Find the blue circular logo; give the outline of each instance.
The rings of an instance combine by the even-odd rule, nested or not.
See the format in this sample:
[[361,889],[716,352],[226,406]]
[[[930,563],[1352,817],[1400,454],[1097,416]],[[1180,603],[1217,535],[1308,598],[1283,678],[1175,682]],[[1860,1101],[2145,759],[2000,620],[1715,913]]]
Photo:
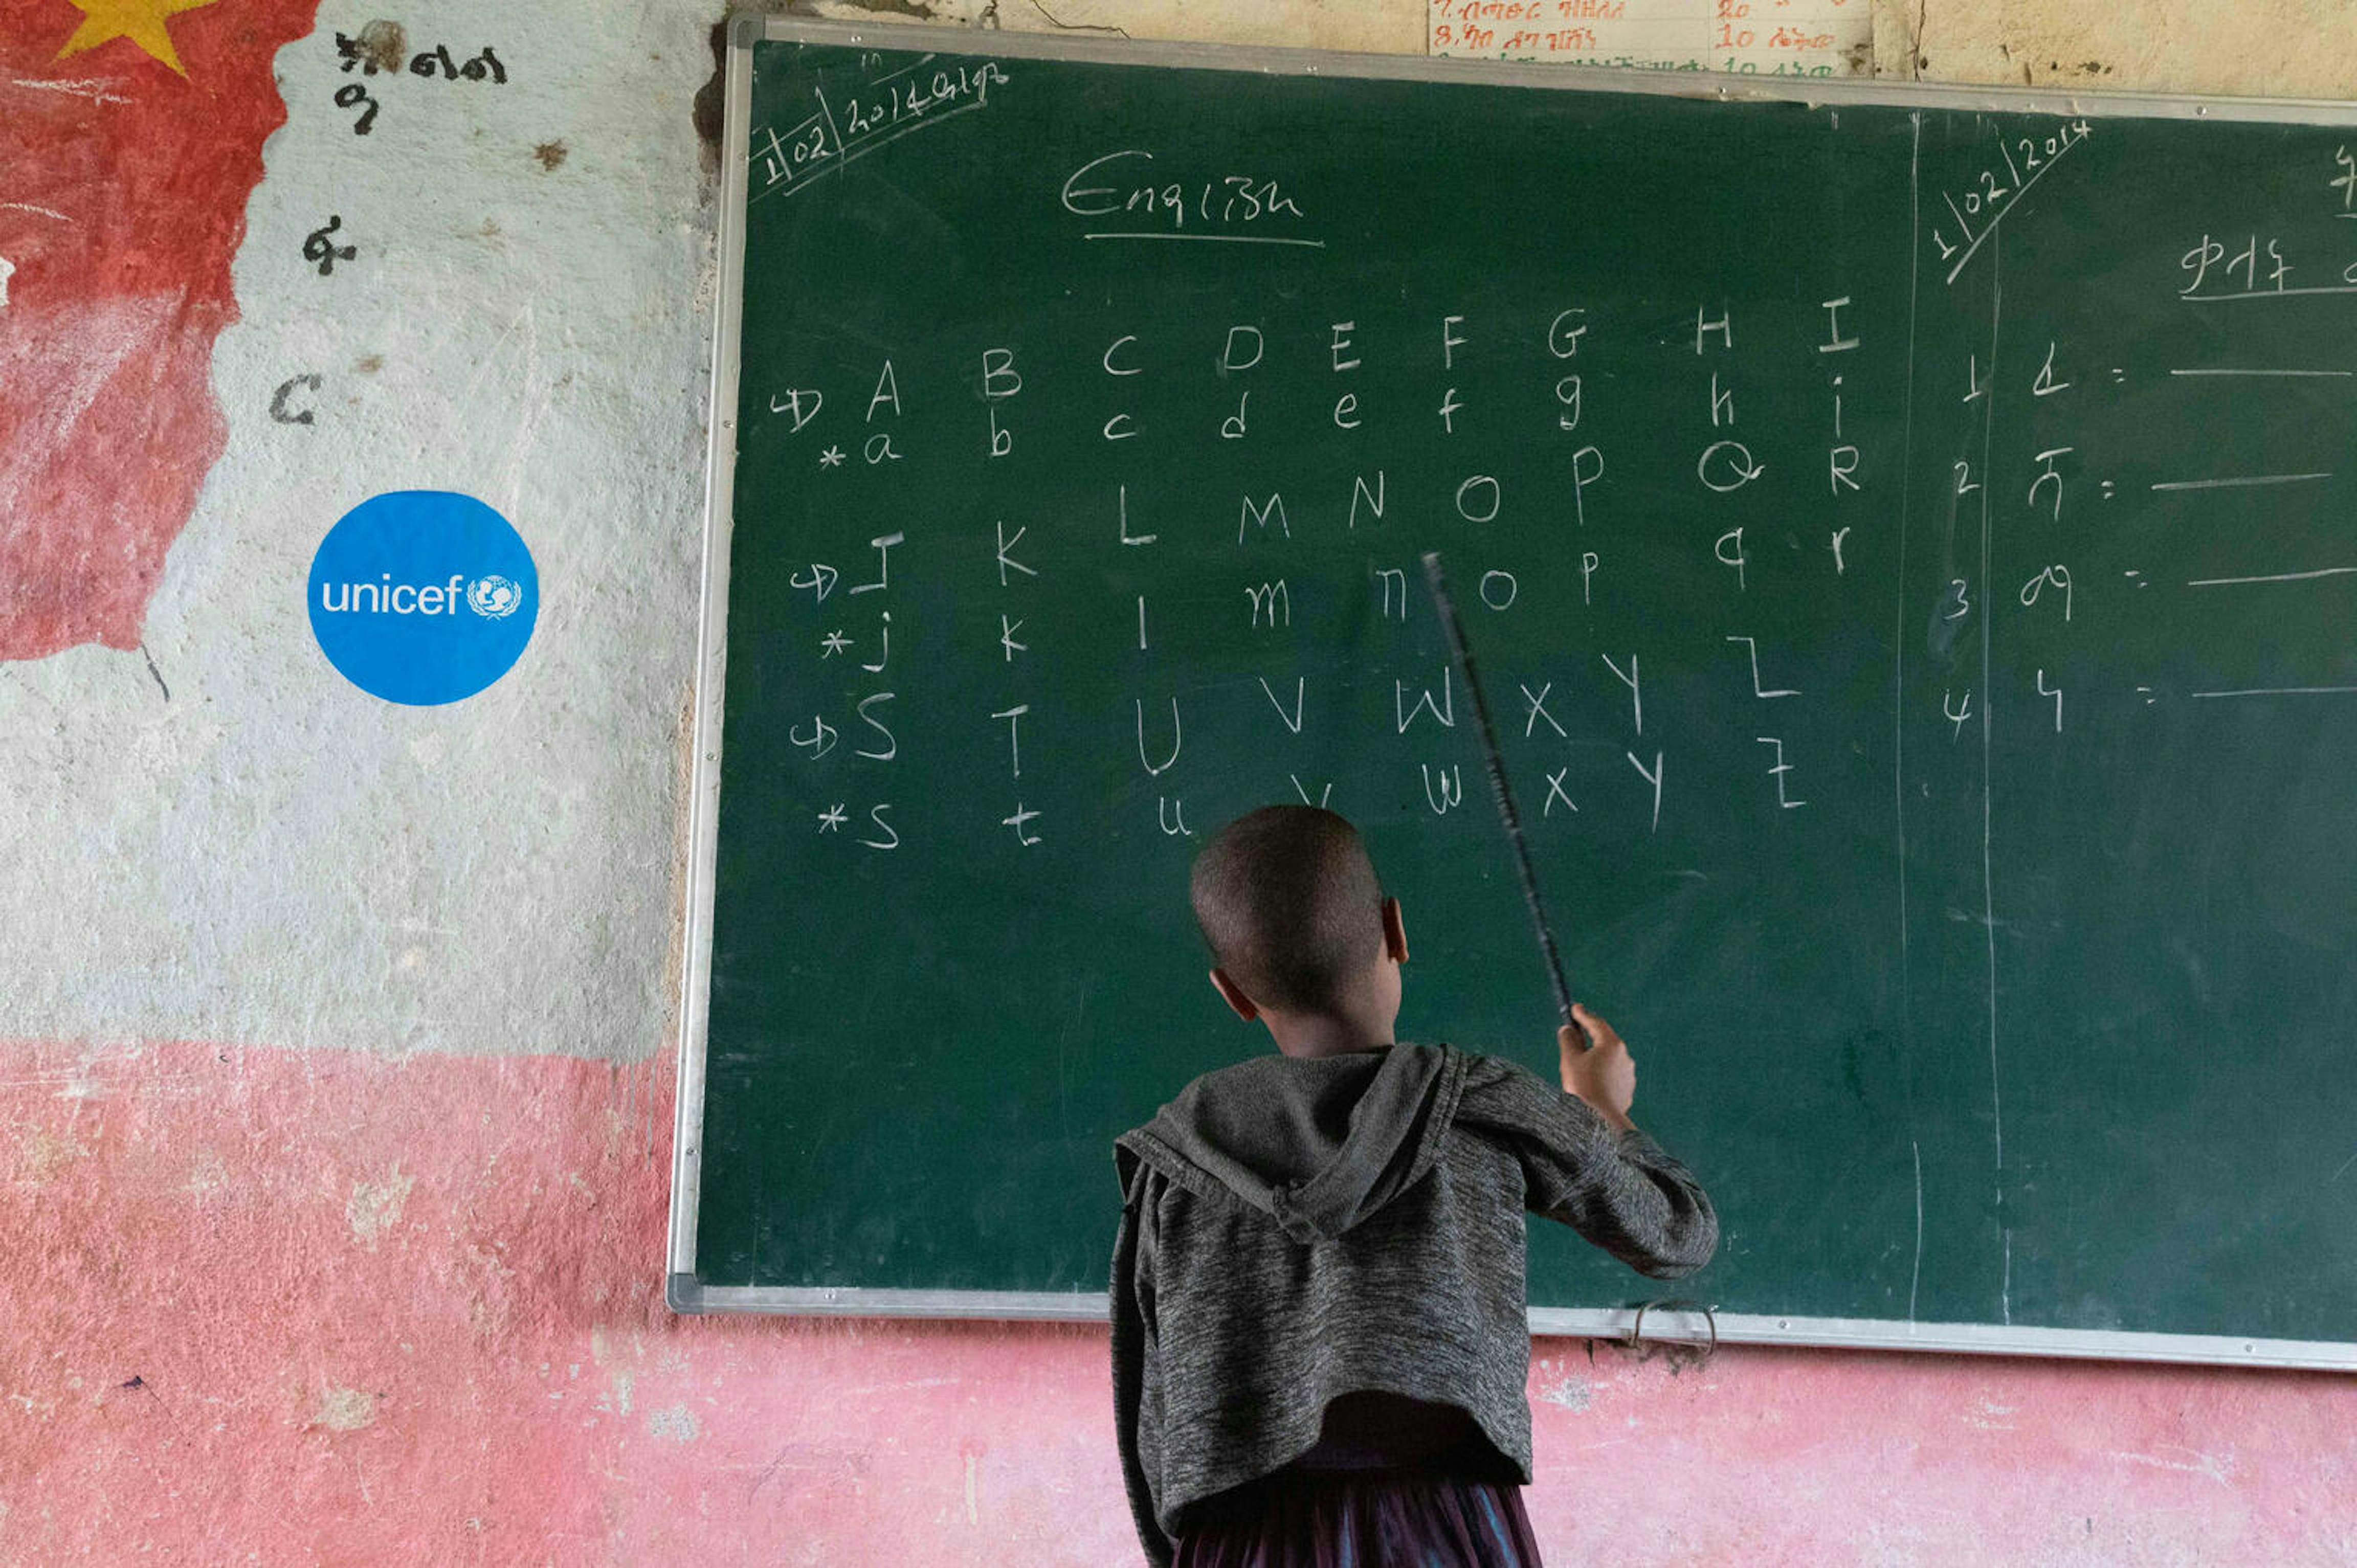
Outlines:
[[315,555],[308,581],[308,615],[315,637],[329,661],[350,682],[381,699],[410,705],[436,705],[470,697],[496,682],[514,665],[531,639],[540,605],[536,568],[522,538],[496,510],[474,498],[450,492],[414,490],[381,494],[352,509],[329,530]]

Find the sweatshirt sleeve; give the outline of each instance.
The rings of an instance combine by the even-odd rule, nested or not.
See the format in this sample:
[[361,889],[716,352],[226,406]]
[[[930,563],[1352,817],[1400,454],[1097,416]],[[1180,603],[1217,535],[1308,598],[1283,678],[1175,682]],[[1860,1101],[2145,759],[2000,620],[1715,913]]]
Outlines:
[[1116,1433],[1125,1491],[1146,1560],[1157,1568],[1168,1568],[1177,1545],[1159,1526],[1153,1477],[1159,1474],[1162,1449],[1161,1415],[1152,1288],[1152,1237],[1140,1163],[1126,1149],[1115,1148],[1115,1162],[1125,1197],[1111,1270],[1111,1348]]
[[1640,1131],[1616,1132],[1585,1101],[1560,1091],[1518,1064],[1500,1057],[1472,1057],[1458,1112],[1458,1122],[1512,1152],[1523,1170],[1528,1209],[1563,1223],[1641,1273],[1658,1279],[1680,1278],[1702,1267],[1715,1251],[1718,1235],[1717,1218],[1706,1192],[1686,1167]]

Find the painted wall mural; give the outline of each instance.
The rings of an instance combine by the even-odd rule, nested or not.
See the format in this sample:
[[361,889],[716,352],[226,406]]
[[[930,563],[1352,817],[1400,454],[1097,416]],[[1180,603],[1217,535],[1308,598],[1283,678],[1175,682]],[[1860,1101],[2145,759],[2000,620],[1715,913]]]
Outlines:
[[245,200],[263,175],[262,143],[285,118],[271,70],[277,48],[309,30],[317,0],[7,0],[0,5],[0,660],[34,659],[81,643],[135,648],[149,597],[228,431],[208,383],[213,342],[236,314],[230,264],[243,232]]

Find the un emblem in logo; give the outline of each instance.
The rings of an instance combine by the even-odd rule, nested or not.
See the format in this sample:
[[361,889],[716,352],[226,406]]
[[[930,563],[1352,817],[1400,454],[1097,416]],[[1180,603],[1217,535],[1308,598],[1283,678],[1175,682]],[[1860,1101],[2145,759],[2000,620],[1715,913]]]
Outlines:
[[529,548],[511,524],[479,499],[447,491],[406,490],[371,496],[341,517],[321,540],[304,589],[311,631],[328,665],[360,690],[383,701],[416,707],[455,703],[483,691],[515,667],[533,637],[540,608],[541,582]]
[[502,619],[514,613],[522,602],[522,590],[517,583],[504,576],[493,575],[478,577],[468,585],[467,594],[468,606],[476,614],[488,619]]

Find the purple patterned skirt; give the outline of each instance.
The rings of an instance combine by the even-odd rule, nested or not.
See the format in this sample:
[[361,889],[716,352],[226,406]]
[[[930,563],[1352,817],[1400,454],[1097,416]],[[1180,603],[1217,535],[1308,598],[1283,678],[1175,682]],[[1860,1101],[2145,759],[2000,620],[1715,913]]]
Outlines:
[[1178,1541],[1173,1568],[1534,1568],[1542,1562],[1517,1486],[1413,1470],[1310,1470],[1289,1467],[1210,1502]]

